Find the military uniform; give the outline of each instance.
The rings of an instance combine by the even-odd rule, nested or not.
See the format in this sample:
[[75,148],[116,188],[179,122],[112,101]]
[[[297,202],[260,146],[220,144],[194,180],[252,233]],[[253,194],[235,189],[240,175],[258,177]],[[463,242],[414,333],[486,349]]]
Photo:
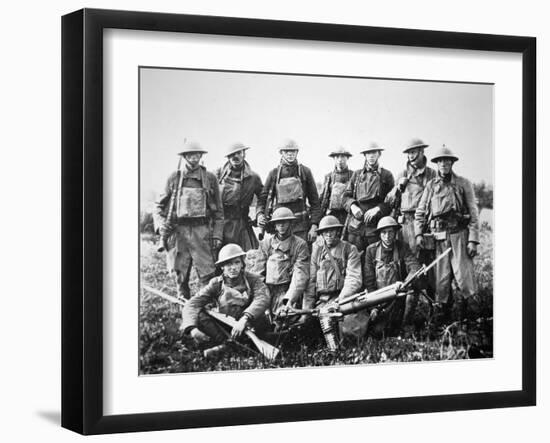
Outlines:
[[215,306],[215,310],[238,319],[246,315],[250,324],[259,333],[266,328],[267,322],[265,312],[270,304],[270,296],[262,277],[249,272],[244,272],[236,279],[230,279],[224,275],[215,277],[193,297],[185,305],[182,312],[182,322],[181,329],[188,334],[193,328],[197,328],[209,336],[215,344],[227,340],[227,333],[223,331],[221,325],[204,312],[206,306]]
[[285,207],[291,210],[297,218],[293,231],[295,235],[305,240],[312,224],[318,225],[320,218],[320,205],[318,193],[315,181],[309,168],[297,162],[289,164],[282,161],[280,165],[269,172],[265,184],[258,200],[257,214],[265,214],[265,211],[270,190],[273,198],[272,207],[274,209]]
[[415,235],[419,236],[427,232],[433,233],[435,240],[435,253],[437,257],[450,246],[453,251],[435,265],[436,301],[440,303],[448,303],[451,292],[451,283],[453,275],[463,296],[468,297],[475,295],[477,291],[472,258],[467,253],[467,242],[479,243],[478,210],[472,184],[466,179],[452,172],[447,179],[438,175],[426,184],[415,214]]
[[169,223],[175,225],[174,233],[171,238],[171,247],[167,254],[167,266],[170,272],[175,274],[177,286],[178,295],[186,299],[190,298],[189,279],[192,265],[197,272],[201,285],[205,285],[215,272],[214,259],[212,255],[212,239],[222,240],[223,234],[223,208],[216,176],[200,165],[192,169],[186,164],[181,170],[181,178],[178,172],[174,172],[168,179],[163,193],[158,200],[155,215],[155,225],[159,226],[167,222],[168,211],[173,193],[175,193],[175,210]]
[[376,241],[376,229],[377,223],[383,216],[387,216],[390,212],[391,208],[385,201],[386,196],[394,186],[394,179],[391,172],[379,166],[371,169],[367,164],[361,169],[355,171],[352,176],[344,193],[344,202],[346,210],[350,213],[352,204],[356,204],[362,209],[363,213],[375,207],[380,209],[379,214],[368,223],[358,220],[351,215],[348,227],[348,241],[356,246],[359,252],[363,252],[366,246]]
[[259,269],[265,276],[265,281],[268,286],[271,297],[271,311],[274,315],[287,299],[296,304],[301,303],[302,297],[306,289],[309,277],[309,251],[306,241],[295,235],[291,234],[290,236],[282,240],[275,235],[267,237],[260,242],[258,258],[255,269]]
[[240,245],[245,251],[258,248],[258,241],[252,228],[249,216],[250,206],[254,197],[259,198],[262,190],[262,183],[258,174],[251,170],[249,164],[245,161],[242,168],[236,169],[232,168],[229,162],[217,171],[218,182],[220,186],[224,213],[223,244],[234,243]]
[[344,193],[354,172],[347,168],[341,171],[335,170],[325,176],[321,195],[320,199],[321,203],[321,215],[333,215],[338,219],[340,223],[345,224],[348,212],[347,211],[344,204]]

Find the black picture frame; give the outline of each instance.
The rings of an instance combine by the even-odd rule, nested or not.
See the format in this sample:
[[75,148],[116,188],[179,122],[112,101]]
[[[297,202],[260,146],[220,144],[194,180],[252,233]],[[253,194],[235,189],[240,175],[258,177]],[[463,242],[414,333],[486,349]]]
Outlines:
[[[83,9],[62,17],[62,410],[62,426],[83,434],[95,434],[310,420],[536,405],[536,82],[536,38],[417,30],[207,16]],[[103,287],[103,153],[103,31],[109,28],[308,40],[506,52],[522,54],[522,87],[522,158],[523,164],[522,187],[523,204],[522,211],[522,390],[512,391],[298,404],[267,405],[263,406],[106,416],[103,412],[103,340],[102,335]]]

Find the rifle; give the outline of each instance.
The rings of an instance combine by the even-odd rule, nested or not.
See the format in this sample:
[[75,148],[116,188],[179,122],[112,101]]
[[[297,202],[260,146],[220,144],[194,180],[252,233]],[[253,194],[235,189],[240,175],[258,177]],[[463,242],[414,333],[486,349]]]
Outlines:
[[172,189],[167,216],[165,222],[170,228],[166,230],[165,234],[161,236],[161,244],[157,250],[159,252],[168,251],[168,241],[169,237],[173,234],[174,228],[172,221],[174,210],[176,203],[177,195],[182,186],[183,176],[181,169],[182,157],[181,155],[178,162],[176,182],[178,183],[176,190]]
[[270,220],[273,209],[273,195],[277,181],[276,179],[271,187],[270,187],[267,198],[266,203],[264,215],[265,216],[266,224],[262,227],[260,227],[260,231],[258,237],[260,241],[262,241],[264,237],[266,226],[269,221]]
[[[275,359],[280,351],[276,347],[261,339],[255,334],[253,328],[247,327],[244,332],[247,337],[251,340],[258,350],[266,359],[271,360]],[[205,312],[214,319],[232,328],[237,324],[237,321],[232,317],[216,311],[205,309]],[[142,284],[142,288],[153,294],[173,303],[183,306],[185,306],[185,301],[148,286]]]

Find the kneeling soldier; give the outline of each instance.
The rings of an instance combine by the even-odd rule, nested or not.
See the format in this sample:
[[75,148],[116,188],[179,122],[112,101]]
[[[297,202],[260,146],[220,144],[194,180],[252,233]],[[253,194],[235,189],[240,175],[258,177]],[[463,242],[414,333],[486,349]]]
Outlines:
[[429,246],[424,237],[425,232],[431,233],[435,242],[435,252],[436,256],[448,248],[452,248],[451,253],[438,263],[435,268],[436,302],[440,303],[448,315],[452,307],[451,286],[453,276],[459,289],[456,295],[457,320],[461,320],[465,317],[468,306],[476,316],[479,308],[476,294],[477,290],[474,272],[473,258],[477,253],[477,247],[479,240],[478,210],[472,184],[466,179],[453,173],[453,164],[459,159],[451,150],[443,146],[430,161],[437,163],[438,175],[427,183],[415,214],[415,231],[418,248],[425,248]]
[[260,242],[258,258],[256,265],[260,272],[265,274],[265,281],[269,289],[271,297],[271,316],[272,320],[285,305],[294,306],[301,304],[303,295],[307,286],[309,275],[309,251],[306,241],[292,233],[292,224],[296,219],[291,210],[283,207],[275,210],[270,221],[274,226],[275,234],[267,237]]
[[[404,281],[419,269],[420,265],[406,242],[396,239],[396,233],[401,227],[392,217],[386,216],[379,221],[376,231],[380,237],[379,241],[367,247],[363,272],[364,285],[368,293],[395,283]],[[389,334],[409,324],[418,300],[418,294],[410,294],[405,297],[401,297],[387,304],[374,308],[370,312],[370,323],[375,333],[380,333],[384,330]]]
[[328,154],[334,161],[334,170],[325,176],[324,182],[320,199],[321,201],[321,215],[333,215],[343,224],[346,222],[347,212],[344,206],[344,192],[351,178],[353,172],[348,167],[347,163],[352,154],[346,148],[341,147]]
[[[264,314],[270,303],[270,297],[266,286],[261,276],[245,271],[244,257],[246,253],[237,244],[229,244],[220,249],[219,260],[215,263],[222,268],[223,274],[215,277],[193,297],[187,302],[182,311],[182,330],[193,337],[197,343],[209,342],[215,345],[223,342],[229,337],[235,339],[241,336],[247,326],[253,326],[259,336],[267,327],[267,320]],[[220,313],[233,317],[239,321],[229,333],[220,323],[210,317],[204,310],[207,305],[215,305]]]

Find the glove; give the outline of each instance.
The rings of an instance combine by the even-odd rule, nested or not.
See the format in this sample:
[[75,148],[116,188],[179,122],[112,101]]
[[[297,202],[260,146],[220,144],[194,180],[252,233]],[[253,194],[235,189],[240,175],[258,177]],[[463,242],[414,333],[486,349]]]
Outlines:
[[350,207],[352,215],[358,220],[362,220],[363,218],[363,213],[361,209],[358,205],[354,204]]
[[472,258],[476,256],[477,254],[477,244],[474,242],[468,242],[467,247],[467,252],[470,258]]
[[364,219],[365,223],[369,223],[374,220],[374,219],[380,212],[380,208],[378,207],[374,207],[365,212],[364,217]]
[[210,341],[210,337],[205,334],[197,328],[195,328],[191,330],[190,334],[194,341],[198,344],[206,343]]
[[238,321],[236,325],[233,328],[231,332],[231,337],[232,339],[236,339],[241,336],[241,335],[244,331],[247,325],[248,321],[248,317],[247,315],[243,315]]
[[308,233],[308,241],[310,242],[314,242],[317,238],[317,227],[316,225],[312,225]]
[[212,246],[213,244],[213,249],[218,250],[221,248],[222,244],[222,240],[217,239],[213,239]]
[[265,215],[262,213],[261,213],[257,215],[257,223],[258,227],[262,228],[265,227],[267,221]]
[[424,249],[425,247],[424,237],[422,235],[418,235],[416,238],[416,244],[419,249]]

